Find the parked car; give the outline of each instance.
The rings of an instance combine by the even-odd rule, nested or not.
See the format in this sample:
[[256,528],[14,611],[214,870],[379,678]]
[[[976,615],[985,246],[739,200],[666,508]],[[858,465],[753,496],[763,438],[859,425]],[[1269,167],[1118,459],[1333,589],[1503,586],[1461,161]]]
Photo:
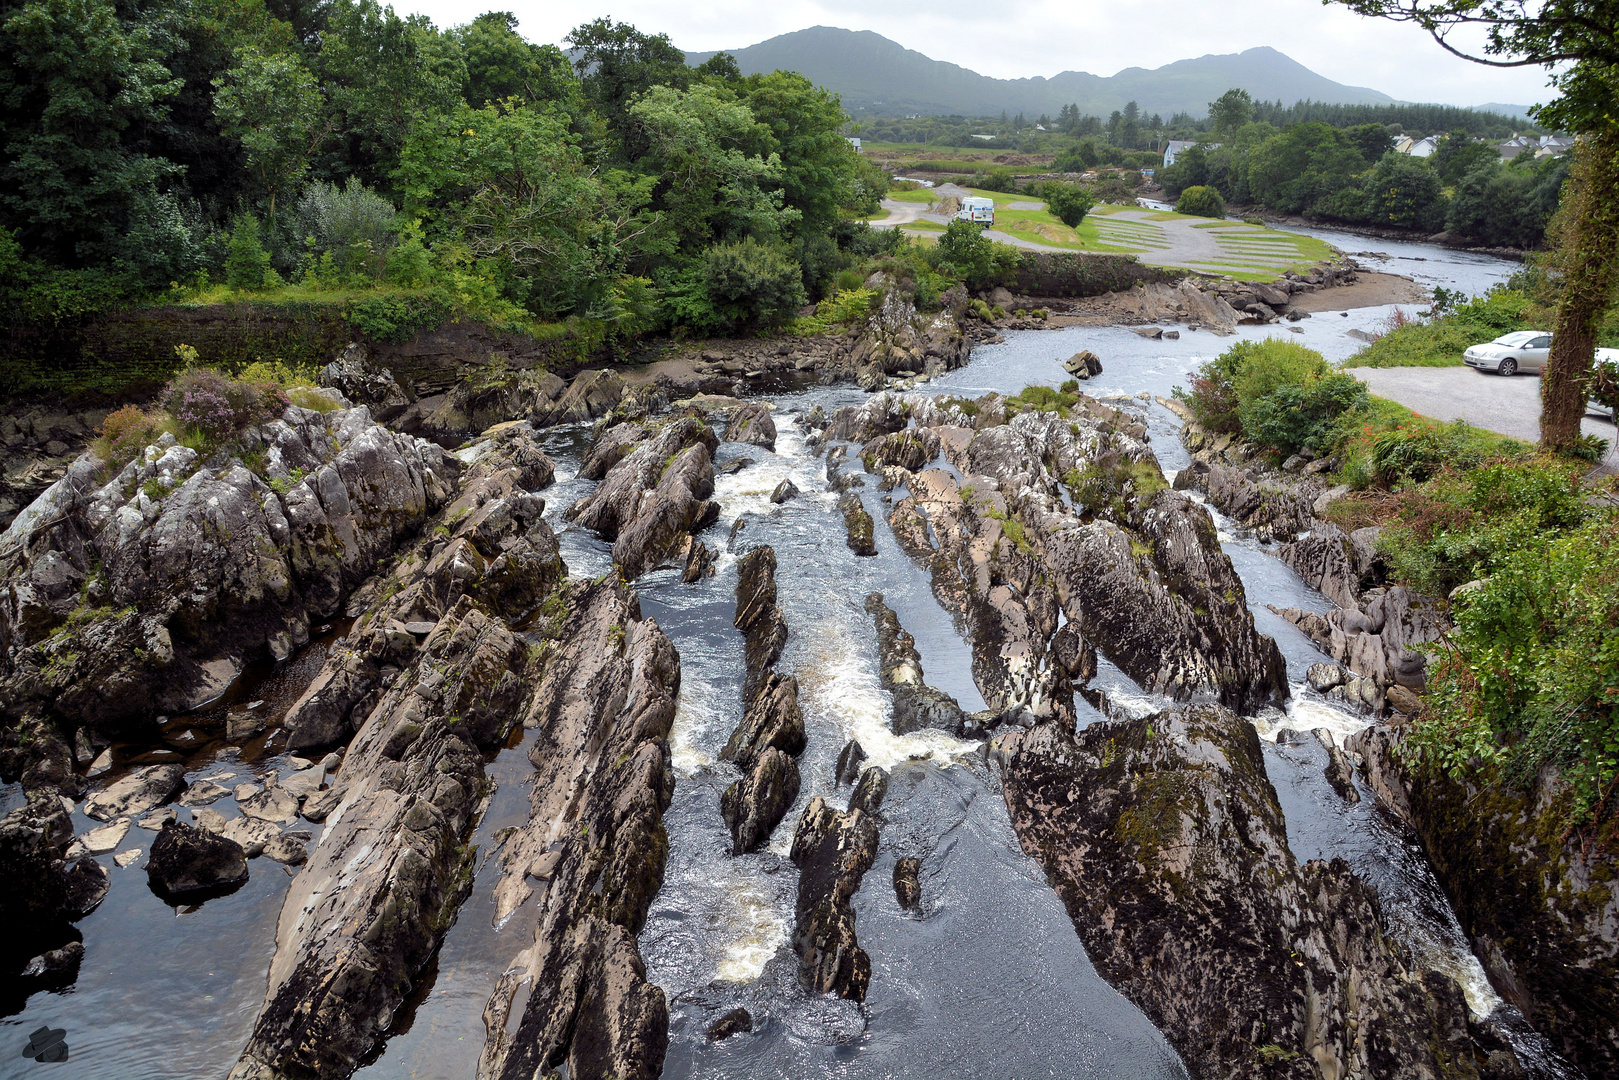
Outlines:
[[1592,414],[1605,417],[1611,420],[1615,420],[1615,413],[1613,408],[1596,399],[1597,386],[1602,383],[1611,388],[1619,388],[1619,349],[1600,348],[1596,350],[1593,365],[1593,382],[1591,388],[1592,395],[1588,402],[1587,411]]
[[1548,357],[1552,334],[1545,331],[1518,331],[1503,335],[1491,342],[1471,347],[1464,352],[1464,363],[1477,369],[1493,371],[1503,376],[1513,375],[1520,371],[1539,373]]

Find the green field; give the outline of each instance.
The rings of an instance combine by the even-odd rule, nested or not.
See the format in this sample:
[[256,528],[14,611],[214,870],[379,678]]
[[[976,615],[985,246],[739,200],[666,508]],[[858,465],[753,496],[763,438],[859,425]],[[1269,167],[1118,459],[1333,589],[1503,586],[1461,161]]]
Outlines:
[[[1304,270],[1334,255],[1331,245],[1312,238],[1235,221],[1213,220],[1175,213],[1114,204],[1099,204],[1073,229],[1045,209],[1014,208],[1014,204],[1040,203],[1030,194],[967,189],[969,195],[990,199],[996,207],[996,229],[1055,250],[1135,255],[1147,261],[1245,280],[1271,280],[1290,270]],[[1199,230],[1201,256],[1176,262],[1167,261],[1167,254],[1186,244],[1184,235],[1178,241],[1169,234],[1186,228]],[[888,197],[905,203],[932,204],[939,200],[935,189],[891,192]],[[937,234],[945,227],[935,222],[912,222],[902,228],[910,234]],[[880,220],[888,214],[882,211],[870,220]],[[1215,250],[1207,251],[1207,240],[1213,240]]]

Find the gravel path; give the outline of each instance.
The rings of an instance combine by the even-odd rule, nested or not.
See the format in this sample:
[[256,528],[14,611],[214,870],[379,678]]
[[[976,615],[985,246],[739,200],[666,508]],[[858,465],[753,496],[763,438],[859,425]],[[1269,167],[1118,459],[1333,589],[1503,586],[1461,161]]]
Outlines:
[[[1422,415],[1441,421],[1462,419],[1478,427],[1533,443],[1539,439],[1540,379],[1533,375],[1501,376],[1488,374],[1463,366],[1450,367],[1350,368],[1349,373],[1366,382],[1373,394],[1396,401]],[[1581,429],[1611,442],[1604,466],[1619,467],[1619,449],[1614,422],[1588,414]]]

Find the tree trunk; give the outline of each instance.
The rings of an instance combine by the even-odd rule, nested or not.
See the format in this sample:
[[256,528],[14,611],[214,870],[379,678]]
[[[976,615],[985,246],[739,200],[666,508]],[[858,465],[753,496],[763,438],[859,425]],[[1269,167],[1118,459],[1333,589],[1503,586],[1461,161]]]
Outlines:
[[1563,281],[1554,338],[1542,378],[1541,449],[1550,453],[1567,450],[1580,435],[1597,336],[1619,274],[1619,125],[1605,124],[1602,130],[1580,137],[1564,195],[1562,249],[1557,258]]

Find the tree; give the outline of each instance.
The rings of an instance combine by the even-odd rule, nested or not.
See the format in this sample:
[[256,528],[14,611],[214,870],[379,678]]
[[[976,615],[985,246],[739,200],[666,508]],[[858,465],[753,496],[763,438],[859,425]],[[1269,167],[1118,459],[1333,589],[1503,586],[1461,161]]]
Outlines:
[[1252,98],[1246,90],[1235,88],[1227,91],[1215,101],[1209,104],[1209,116],[1214,134],[1217,138],[1235,131],[1250,121],[1253,117],[1254,108]]
[[580,92],[578,81],[566,54],[553,45],[531,45],[518,34],[516,16],[509,12],[488,12],[454,31],[463,52],[466,68],[465,101],[474,107],[514,97],[530,102],[553,101],[571,103]]
[[1365,184],[1367,203],[1366,212],[1370,220],[1382,224],[1436,231],[1443,226],[1445,207],[1439,175],[1422,160],[1398,154],[1384,156]]
[[852,194],[857,156],[841,131],[848,119],[836,95],[817,86],[798,73],[779,71],[770,74],[748,76],[737,87],[757,123],[768,129],[770,138],[765,151],[779,154],[781,165],[781,184],[784,205],[800,212],[799,230],[825,232],[837,218],[841,206]]
[[1382,158],[1384,154],[1393,149],[1394,139],[1384,124],[1368,123],[1350,127],[1343,130],[1343,134],[1348,141],[1356,147],[1368,164],[1374,164]]
[[676,245],[691,253],[714,244],[739,241],[748,236],[771,242],[789,231],[800,215],[782,207],[782,165],[779,155],[771,151],[772,131],[757,122],[749,108],[729,92],[700,83],[685,91],[662,85],[651,88],[630,107],[630,115],[649,148],[636,167],[657,179],[655,205],[663,211]]
[[665,35],[646,35],[628,23],[615,23],[609,18],[599,18],[572,30],[565,40],[574,49],[574,64],[588,97],[620,144],[626,160],[634,160],[645,148],[630,136],[630,102],[656,86],[684,89],[691,83],[693,72],[685,63],[684,53]]
[[1184,189],[1175,207],[1177,213],[1214,218],[1223,218],[1225,214],[1224,202],[1218,190],[1208,186],[1195,186]]
[[1468,133],[1462,130],[1451,132],[1439,141],[1435,152],[1430,159],[1430,164],[1438,172],[1443,183],[1454,186],[1468,173],[1481,164],[1499,164],[1500,156],[1492,144],[1474,141]]
[[[1545,66],[1562,93],[1561,99],[1534,112],[1539,123],[1580,134],[1559,220],[1559,265],[1564,280],[1551,351],[1542,374],[1541,446],[1559,452],[1570,449],[1579,438],[1598,330],[1619,279],[1619,202],[1612,194],[1619,189],[1619,6],[1608,0],[1553,0],[1540,4],[1486,0],[1482,4],[1457,0],[1335,0],[1362,14],[1411,23],[1425,29],[1444,50],[1473,62],[1496,67]],[[1473,53],[1449,40],[1458,29],[1484,28],[1486,40],[1481,53]]]
[[1089,190],[1076,184],[1047,181],[1040,192],[1045,199],[1049,210],[1070,228],[1077,228],[1085,216],[1095,206],[1095,200]]
[[0,100],[6,109],[0,128],[0,225],[15,230],[24,248],[68,267],[116,259],[126,251],[124,241],[142,205],[157,197],[158,185],[179,171],[171,162],[136,151],[125,142],[134,130],[165,121],[169,102],[182,85],[160,61],[157,43],[146,28],[124,24],[110,0],[35,0],[10,10],[0,35]]
[[253,47],[241,51],[236,66],[216,80],[215,112],[225,134],[240,142],[249,169],[255,176],[267,200],[267,216],[274,220],[278,195],[301,179],[308,170],[312,156],[332,130],[332,120],[325,112],[325,101],[316,80],[295,54],[267,55]]
[[346,170],[373,184],[385,183],[398,162],[400,151],[420,119],[452,115],[461,101],[467,72],[457,41],[439,33],[427,17],[416,15],[401,19],[391,6],[380,6],[376,0],[333,0],[316,68],[324,75],[334,112],[340,115],[339,137],[345,141]]

